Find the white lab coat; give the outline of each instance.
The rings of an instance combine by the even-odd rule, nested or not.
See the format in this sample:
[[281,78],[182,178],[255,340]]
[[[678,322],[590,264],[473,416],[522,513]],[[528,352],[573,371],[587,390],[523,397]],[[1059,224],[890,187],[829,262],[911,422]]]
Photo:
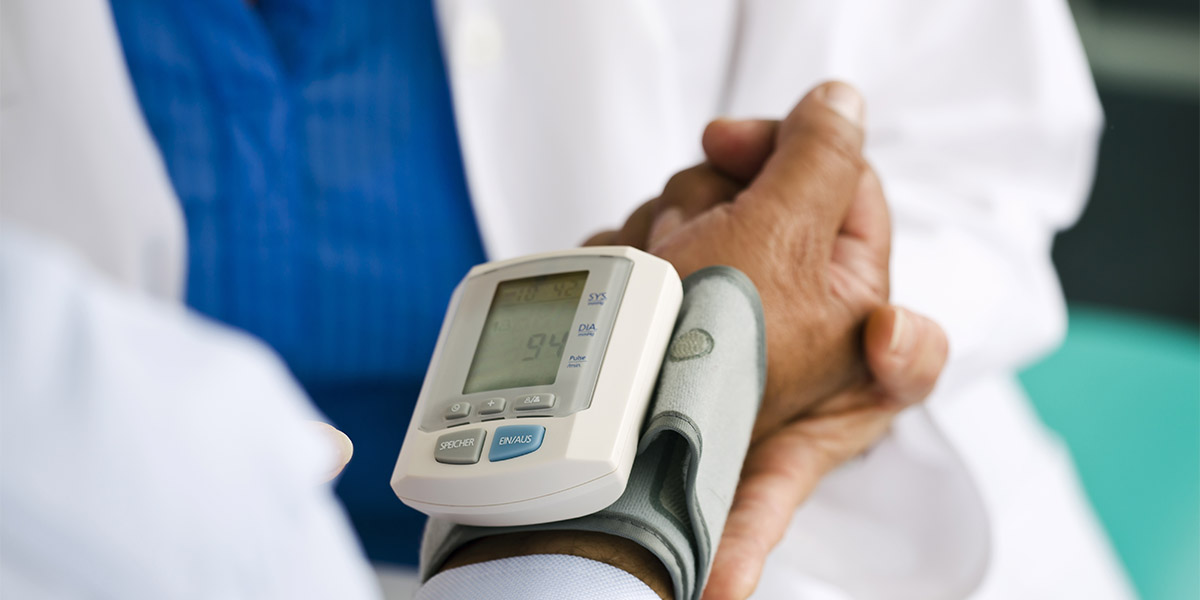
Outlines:
[[[1069,462],[1032,416],[1013,380],[1013,370],[1049,349],[1063,335],[1063,303],[1049,259],[1050,236],[1076,218],[1087,189],[1101,115],[1066,7],[1054,0],[1010,0],[887,2],[615,0],[608,2],[438,0],[437,6],[470,191],[487,249],[493,258],[574,245],[592,231],[617,226],[635,205],[656,194],[671,173],[699,159],[699,133],[715,115],[780,117],[812,84],[835,76],[857,85],[868,101],[868,154],[887,188],[896,227],[893,267],[893,300],[939,319],[951,337],[951,361],[928,410],[909,411],[875,451],[832,476],[804,508],[764,575],[759,597],[960,598],[981,585],[976,598],[1126,597],[1126,585],[1075,484]],[[130,288],[170,298],[180,287],[184,243],[176,205],[122,69],[111,21],[97,2],[64,19],[49,2],[5,0],[4,49],[0,217],[73,248],[99,271]]]
[[852,82],[867,101],[867,154],[885,184],[894,220],[893,301],[937,318],[951,338],[950,362],[926,413],[917,409],[902,417],[891,436],[868,456],[835,474],[803,509],[764,576],[759,597],[960,598],[981,583],[977,598],[1126,598],[1129,590],[1077,484],[1069,460],[1032,414],[1014,377],[1015,371],[1055,346],[1065,331],[1064,305],[1049,254],[1052,235],[1078,217],[1089,187],[1101,115],[1086,63],[1065,3],[1054,0],[924,0],[916,3],[881,0],[610,1],[606,2],[439,0],[437,5],[470,190],[487,248],[494,258],[562,247],[621,222],[637,204],[657,194],[670,174],[700,160],[699,133],[716,116],[781,118],[810,87],[830,77]]

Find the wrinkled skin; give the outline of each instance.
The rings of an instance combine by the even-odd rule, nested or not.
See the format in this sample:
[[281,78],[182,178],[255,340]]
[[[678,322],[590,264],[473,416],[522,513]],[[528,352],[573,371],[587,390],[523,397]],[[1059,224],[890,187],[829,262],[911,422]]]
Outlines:
[[672,262],[682,277],[708,265],[726,264],[744,271],[757,286],[764,305],[768,343],[768,382],[740,482],[705,595],[709,599],[745,598],[753,591],[768,553],[781,539],[794,512],[826,473],[871,445],[885,433],[896,413],[929,395],[948,353],[944,333],[933,321],[888,304],[891,224],[881,183],[862,156],[862,102],[850,86],[834,82],[819,86],[807,95],[783,121],[714,121],[706,130],[703,141],[708,161],[673,176],[660,196],[639,208],[620,230],[598,234],[588,244],[623,244],[642,248]]

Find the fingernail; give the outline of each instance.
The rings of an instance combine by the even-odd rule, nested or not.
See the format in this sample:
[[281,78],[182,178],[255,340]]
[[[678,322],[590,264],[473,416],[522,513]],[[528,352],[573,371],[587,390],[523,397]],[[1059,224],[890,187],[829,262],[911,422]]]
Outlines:
[[894,308],[894,321],[888,348],[888,352],[895,355],[905,355],[911,347],[913,342],[914,336],[911,318],[903,308]]
[[862,126],[864,102],[862,98],[855,88],[847,84],[835,81],[827,84],[825,88],[824,101],[830,108],[855,125]]

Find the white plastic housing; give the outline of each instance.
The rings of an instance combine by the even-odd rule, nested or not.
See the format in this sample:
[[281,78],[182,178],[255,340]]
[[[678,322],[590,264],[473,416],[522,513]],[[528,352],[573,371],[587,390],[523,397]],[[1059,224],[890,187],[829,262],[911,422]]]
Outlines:
[[[594,513],[613,503],[624,491],[636,452],[639,432],[682,299],[682,284],[673,267],[666,261],[629,247],[593,247],[539,254],[474,267],[453,295],[390,485],[404,503],[429,515],[468,525],[503,526],[557,521]],[[444,464],[433,460],[437,437],[455,429],[425,431],[419,426],[426,410],[439,410],[438,400],[428,397],[435,370],[451,361],[471,361],[472,356],[443,356],[444,346],[467,280],[500,268],[552,258],[615,255],[633,263],[603,358],[589,408],[563,417],[485,421],[468,426],[487,431],[480,461],[472,465]],[[547,427],[544,442],[537,451],[519,458],[495,462],[488,461],[488,449],[499,426],[533,424]]]

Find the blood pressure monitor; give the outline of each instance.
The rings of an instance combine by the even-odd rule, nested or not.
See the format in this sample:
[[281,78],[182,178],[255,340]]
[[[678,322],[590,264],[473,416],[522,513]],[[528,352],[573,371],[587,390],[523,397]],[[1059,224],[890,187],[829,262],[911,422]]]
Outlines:
[[635,457],[639,432],[682,299],[681,280],[668,262],[629,247],[592,247],[536,255],[479,265],[470,271],[454,293],[390,484],[403,503],[432,516],[468,525],[501,526],[549,522],[591,514],[608,506],[622,495]]

